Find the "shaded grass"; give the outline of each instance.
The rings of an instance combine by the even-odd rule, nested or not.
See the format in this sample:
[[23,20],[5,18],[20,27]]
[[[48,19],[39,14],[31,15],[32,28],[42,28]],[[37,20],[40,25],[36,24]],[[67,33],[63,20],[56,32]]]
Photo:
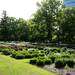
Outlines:
[[0,53],[0,75],[57,75],[51,72],[49,72],[40,68],[37,67],[27,63],[29,60],[28,59],[18,60],[12,58],[8,56],[2,55]]

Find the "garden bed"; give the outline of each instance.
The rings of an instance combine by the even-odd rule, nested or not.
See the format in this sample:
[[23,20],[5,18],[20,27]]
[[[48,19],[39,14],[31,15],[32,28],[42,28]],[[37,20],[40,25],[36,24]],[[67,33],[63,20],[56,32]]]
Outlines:
[[50,71],[54,72],[58,74],[67,75],[65,74],[70,73],[70,75],[74,75],[75,73],[75,50],[74,49],[62,48],[43,48],[45,49],[41,48],[33,48],[25,47],[17,46],[17,50],[15,46],[14,48],[12,47],[2,47],[0,48],[0,52],[5,55],[8,55],[16,59],[30,59],[29,63],[33,65],[35,65],[47,70]]

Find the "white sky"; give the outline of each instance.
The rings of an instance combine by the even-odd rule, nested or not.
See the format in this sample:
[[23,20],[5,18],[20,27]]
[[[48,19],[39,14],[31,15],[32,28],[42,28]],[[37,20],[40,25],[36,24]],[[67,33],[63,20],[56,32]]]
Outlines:
[[37,9],[36,10],[37,6],[36,3],[42,1],[40,0],[0,0],[0,18],[2,14],[3,9],[4,10],[8,11],[7,12],[7,15],[10,16],[18,18],[20,17],[25,19],[29,19],[31,17],[32,13],[34,13]]

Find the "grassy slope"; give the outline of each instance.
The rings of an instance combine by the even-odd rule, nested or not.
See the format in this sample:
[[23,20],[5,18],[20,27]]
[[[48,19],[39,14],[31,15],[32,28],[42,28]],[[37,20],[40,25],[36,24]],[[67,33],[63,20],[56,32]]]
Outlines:
[[2,55],[0,55],[0,75],[55,75],[55,74],[42,69],[35,66],[33,66],[27,63],[28,60],[23,59],[25,60],[16,60],[8,56]]

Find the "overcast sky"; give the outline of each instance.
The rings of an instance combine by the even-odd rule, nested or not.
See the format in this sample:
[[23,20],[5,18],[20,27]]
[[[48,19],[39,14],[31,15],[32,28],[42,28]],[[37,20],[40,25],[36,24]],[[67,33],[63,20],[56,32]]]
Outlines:
[[36,3],[42,1],[40,0],[0,0],[0,16],[1,18],[2,11],[5,10],[7,11],[7,15],[10,16],[12,16],[18,18],[20,17],[25,19],[29,19],[32,14],[33,13],[37,10],[36,7],[37,9]]

